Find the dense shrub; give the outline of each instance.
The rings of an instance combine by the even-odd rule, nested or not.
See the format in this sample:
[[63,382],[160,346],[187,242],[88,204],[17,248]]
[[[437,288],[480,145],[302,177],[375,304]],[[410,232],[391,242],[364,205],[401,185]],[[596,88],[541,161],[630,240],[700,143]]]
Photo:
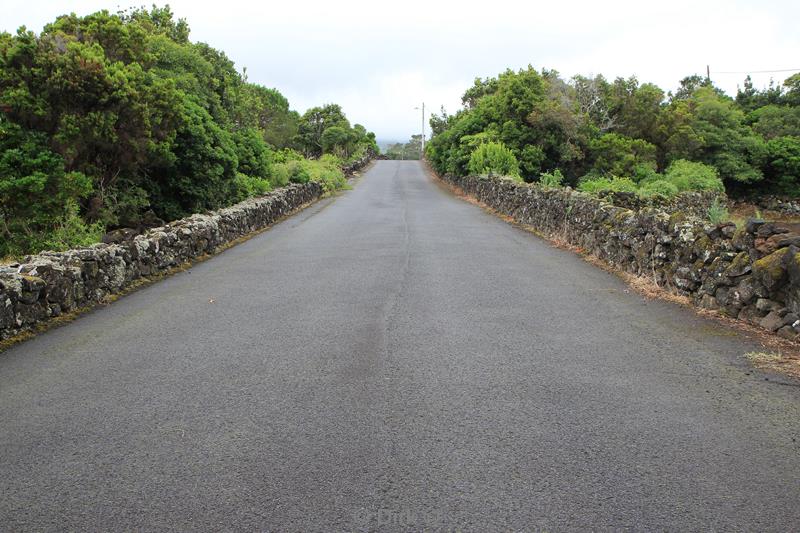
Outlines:
[[510,149],[499,142],[487,142],[481,144],[475,148],[470,157],[468,167],[470,172],[479,175],[502,176],[514,178],[519,178],[519,165],[516,158]]
[[670,182],[663,179],[657,179],[640,184],[638,191],[640,195],[645,197],[657,195],[668,197],[676,195],[679,191],[677,186]]
[[777,192],[794,196],[800,196],[800,136],[781,136],[770,140],[767,144],[767,174],[775,185]]
[[724,186],[716,169],[712,166],[701,163],[684,160],[676,160],[670,165],[665,174],[665,180],[675,185],[680,192],[687,191],[713,191],[724,192]]
[[46,134],[24,129],[7,121],[0,114],[0,256],[17,255],[44,248],[61,249],[93,240],[102,229],[98,225],[85,223],[78,214],[78,202],[92,194],[92,181],[81,172],[66,172],[63,158],[49,149]]
[[638,192],[637,184],[627,178],[612,177],[610,178],[604,177],[586,179],[580,182],[578,188],[581,191],[595,194],[596,193],[608,191],[617,192]]
[[234,180],[238,190],[237,199],[240,201],[248,198],[262,195],[272,190],[272,185],[268,179],[260,178],[239,173]]
[[190,42],[187,22],[175,19],[167,6],[112,14],[104,10],[87,16],[65,15],[45,27],[39,36],[22,27],[15,35],[0,32],[0,245],[0,255],[36,252],[46,247],[62,248],[92,240],[105,228],[138,225],[149,213],[168,220],[224,206],[293,181],[302,183],[316,177],[333,187],[341,182],[326,162],[321,169],[285,148],[294,146],[316,157],[329,152],[348,158],[377,148],[374,135],[358,124],[351,127],[340,107],[334,104],[312,109],[301,117],[280,93],[248,82],[225,54],[203,43]]
[[[493,78],[479,79],[462,95],[463,108],[453,114],[444,113],[431,117],[432,138],[425,153],[436,171],[460,176],[474,171],[470,166],[470,156],[479,143],[501,142],[516,158],[521,176],[527,181],[536,181],[543,172],[561,169],[566,185],[603,177],[622,176],[640,185],[664,178],[660,176],[676,161],[690,161],[713,167],[718,176],[709,179],[701,166],[696,180],[694,169],[669,181],[680,190],[720,190],[720,183],[735,193],[773,193],[800,194],[800,170],[797,165],[800,137],[800,75],[793,75],[780,86],[757,91],[748,80],[733,100],[700,75],[683,78],[677,91],[668,95],[653,84],[641,83],[634,77],[609,81],[601,76],[562,79],[556,71],[527,68],[515,71],[508,70]],[[647,190],[671,190],[670,186],[648,185]],[[607,181],[596,186],[610,186]]]
[[306,183],[310,181],[320,182],[325,190],[329,192],[344,187],[346,183],[346,179],[342,170],[343,161],[334,155],[326,154],[317,160],[295,159],[290,158],[283,163],[275,163],[273,172],[276,180],[281,182]]

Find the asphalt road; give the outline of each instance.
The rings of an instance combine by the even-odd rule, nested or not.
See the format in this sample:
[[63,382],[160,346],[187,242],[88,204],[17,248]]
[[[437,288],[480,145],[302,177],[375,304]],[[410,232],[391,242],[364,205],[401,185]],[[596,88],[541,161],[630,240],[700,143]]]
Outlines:
[[721,530],[788,531],[800,528],[800,393],[796,382],[751,369],[742,354],[759,347],[744,337],[672,304],[644,300],[615,277],[450,195],[428,178],[417,162],[378,162],[351,191],[320,203],[215,258],[0,354],[0,531],[264,530],[279,531],[400,530],[528,531],[533,530]]

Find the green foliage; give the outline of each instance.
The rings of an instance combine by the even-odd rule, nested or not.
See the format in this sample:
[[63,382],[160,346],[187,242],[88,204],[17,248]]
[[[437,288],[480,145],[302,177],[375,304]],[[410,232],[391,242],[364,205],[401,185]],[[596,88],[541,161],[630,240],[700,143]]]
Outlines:
[[672,133],[665,142],[669,160],[688,159],[715,166],[724,181],[732,183],[753,183],[763,179],[762,165],[765,151],[764,140],[753,132],[745,123],[744,113],[736,107],[734,101],[721,95],[711,87],[701,87],[695,91],[689,99],[675,103],[675,121],[666,128]]
[[422,134],[412,135],[411,139],[406,143],[396,143],[388,146],[385,155],[387,159],[398,160],[415,160],[420,159],[421,153]]
[[670,197],[678,194],[679,190],[676,185],[663,179],[655,179],[640,184],[638,192],[641,196],[648,197],[658,195],[666,197]]
[[597,177],[584,180],[579,183],[578,188],[581,191],[596,194],[602,192],[632,192],[634,193],[638,191],[637,185],[631,180],[627,178],[613,177]]
[[275,175],[279,177],[280,181],[296,183],[307,183],[311,181],[316,181],[321,183],[327,193],[342,188],[346,185],[346,179],[341,169],[343,164],[341,159],[327,153],[318,160],[296,159],[288,159],[284,162],[275,164]]
[[476,86],[464,96],[468,107],[454,115],[438,117],[431,121],[432,129],[442,131],[432,138],[428,146],[427,158],[438,172],[462,175],[471,171],[469,165],[471,156],[478,145],[487,142],[500,142],[509,149],[517,161],[520,175],[529,181],[535,180],[544,169],[562,167],[582,158],[582,152],[573,139],[580,134],[580,121],[574,121],[569,106],[563,105],[559,93],[563,88],[556,76],[545,77],[530,67],[519,72],[507,71],[494,79],[476,82]]
[[348,161],[355,153],[363,153],[365,149],[377,154],[378,150],[374,134],[367,132],[363,126],[358,124],[351,126],[339,105],[333,104],[328,104],[324,106],[311,108],[298,121],[298,132],[295,138],[295,144],[308,158],[318,158],[325,154],[332,154]]
[[259,131],[265,142],[270,146],[281,149],[289,147],[297,135],[299,118],[299,113],[290,109],[288,100],[277,90],[249,83],[245,83],[239,90],[236,107],[234,109],[234,122],[244,128],[254,129]]
[[712,166],[700,163],[684,160],[676,160],[670,165],[665,174],[665,180],[675,185],[680,192],[687,191],[713,191],[724,192],[724,186],[716,169]]
[[258,178],[268,180],[271,172],[271,168],[273,157],[272,151],[265,141],[263,136],[260,131],[254,128],[245,128],[234,132],[233,136],[234,150],[238,164],[237,169],[239,173]]
[[97,232],[97,227],[84,224],[77,214],[78,202],[92,193],[91,179],[79,172],[66,172],[63,158],[48,148],[46,137],[43,133],[28,131],[15,124],[10,123],[0,114],[0,257],[11,255],[20,255],[44,248],[61,249],[73,244],[79,244]]
[[579,185],[579,190],[595,194],[608,191],[619,192],[633,192],[645,197],[657,195],[668,197],[687,191],[714,191],[723,192],[724,188],[715,168],[708,165],[682,160],[677,160],[672,163],[664,175],[653,173],[641,181],[637,182],[628,178],[589,175],[582,180]]
[[313,180],[318,181],[322,184],[326,192],[329,192],[346,187],[346,179],[342,171],[343,161],[339,158],[332,155],[326,154],[318,160],[309,162],[312,167],[311,173]]
[[560,187],[564,179],[564,177],[560,169],[556,169],[551,173],[543,173],[540,175],[539,182],[542,186],[551,188]]
[[236,197],[238,201],[253,197],[263,195],[272,190],[272,185],[269,180],[239,173],[235,179],[235,184],[237,191]]
[[[315,108],[323,118],[314,123],[314,109],[306,113],[304,124],[280,92],[250,83],[225,54],[203,43],[191,43],[187,22],[174,19],[169,7],[152,7],[112,14],[105,10],[83,17],[66,14],[45,27],[39,36],[22,28],[14,35],[0,32],[0,177],[2,221],[0,228],[0,254],[32,252],[46,246],[63,247],[92,238],[105,227],[136,226],[150,209],[163,219],[175,219],[195,212],[218,208],[289,182],[312,179],[314,174],[298,163],[289,168],[272,168],[296,158],[274,151],[310,141],[317,149],[307,151],[316,158],[326,151],[346,157],[376,149],[374,135],[358,124],[351,127],[338,105]],[[338,183],[332,175],[325,182]],[[325,125],[318,133],[313,126]]]
[[[686,175],[673,184],[681,190],[703,187],[718,190],[720,182],[733,191],[799,193],[797,171],[791,162],[794,145],[789,139],[800,137],[800,75],[791,76],[783,85],[756,90],[748,79],[734,101],[703,77],[695,75],[684,78],[676,94],[667,95],[653,84],[640,84],[636,78],[619,78],[611,82],[598,75],[592,78],[577,76],[568,81],[562,80],[557,72],[544,70],[539,72],[529,67],[517,72],[507,70],[495,78],[479,79],[463,95],[464,108],[451,116],[444,112],[431,118],[432,138],[427,149],[427,158],[438,172],[460,175],[470,172],[470,156],[478,145],[487,142],[502,142],[517,159],[521,176],[527,181],[537,180],[541,173],[558,168],[564,173],[564,183],[575,184],[581,176],[602,177],[622,176],[642,186],[664,179],[662,174],[675,161],[684,160],[704,164],[714,168],[719,178],[710,182],[688,183]],[[665,185],[648,185],[646,191],[672,192],[672,187]]]
[[709,221],[713,224],[719,224],[727,221],[730,219],[729,212],[726,206],[716,197],[708,209],[707,213]]
[[770,104],[754,110],[747,117],[748,121],[752,124],[753,131],[768,140],[783,136],[791,136],[800,137],[800,107],[782,106]]
[[607,133],[590,141],[590,150],[594,158],[593,171],[598,173],[619,176],[628,176],[632,177],[646,173],[647,169],[655,173],[656,167],[656,147],[648,142],[641,139],[633,139],[614,133]]
[[519,179],[519,165],[512,151],[500,142],[486,142],[475,148],[470,157],[468,168],[472,173],[482,175],[493,175],[509,177]]
[[767,144],[767,175],[777,191],[794,196],[800,195],[800,136],[786,136],[772,139]]
[[321,138],[322,152],[328,154],[336,153],[346,156],[347,154],[347,150],[350,139],[348,131],[344,127],[338,126],[332,126],[323,131]]

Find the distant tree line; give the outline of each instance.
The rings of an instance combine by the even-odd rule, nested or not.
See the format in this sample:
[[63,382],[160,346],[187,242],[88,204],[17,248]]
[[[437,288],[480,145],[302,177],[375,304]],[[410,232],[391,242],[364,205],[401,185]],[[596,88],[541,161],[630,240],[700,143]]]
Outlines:
[[650,83],[640,84],[635,77],[610,82],[601,76],[564,79],[555,71],[529,68],[516,72],[509,70],[495,78],[479,79],[462,95],[463,108],[454,114],[441,113],[430,118],[433,136],[425,152],[436,171],[460,175],[472,172],[506,174],[530,181],[560,182],[589,190],[606,188],[668,195],[686,189],[727,189],[730,194],[800,194],[800,73],[788,78],[782,86],[773,85],[763,90],[755,89],[749,77],[733,99],[700,75],[684,78],[673,95]]
[[422,152],[422,134],[411,135],[411,139],[405,143],[396,143],[389,145],[385,151],[384,155],[386,159],[401,160],[417,160],[421,158]]
[[175,19],[169,8],[152,7],[113,14],[103,11],[86,16],[64,15],[45,27],[39,36],[23,27],[14,34],[0,33],[0,257],[93,242],[108,228],[139,225],[149,219],[171,220],[196,212],[218,208],[292,181],[327,179],[332,187],[342,180],[333,170],[340,162],[377,150],[374,135],[358,124],[351,126],[338,104],[316,107],[299,116],[280,92],[249,82],[226,55],[204,43],[190,42],[187,21]]

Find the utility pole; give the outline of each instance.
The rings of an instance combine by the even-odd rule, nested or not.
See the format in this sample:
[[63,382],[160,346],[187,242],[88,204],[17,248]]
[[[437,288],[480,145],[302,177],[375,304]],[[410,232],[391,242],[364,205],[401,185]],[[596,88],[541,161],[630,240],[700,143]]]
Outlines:
[[423,101],[422,106],[422,131],[421,148],[421,152],[420,159],[424,159],[425,143],[425,104]]
[[707,65],[707,80],[710,84],[711,81],[710,74],[710,65]]
[[422,119],[421,124],[422,128],[421,147],[420,159],[424,159],[425,139],[425,103],[423,102],[421,107],[416,107],[413,109],[417,110],[421,109],[422,115]]

